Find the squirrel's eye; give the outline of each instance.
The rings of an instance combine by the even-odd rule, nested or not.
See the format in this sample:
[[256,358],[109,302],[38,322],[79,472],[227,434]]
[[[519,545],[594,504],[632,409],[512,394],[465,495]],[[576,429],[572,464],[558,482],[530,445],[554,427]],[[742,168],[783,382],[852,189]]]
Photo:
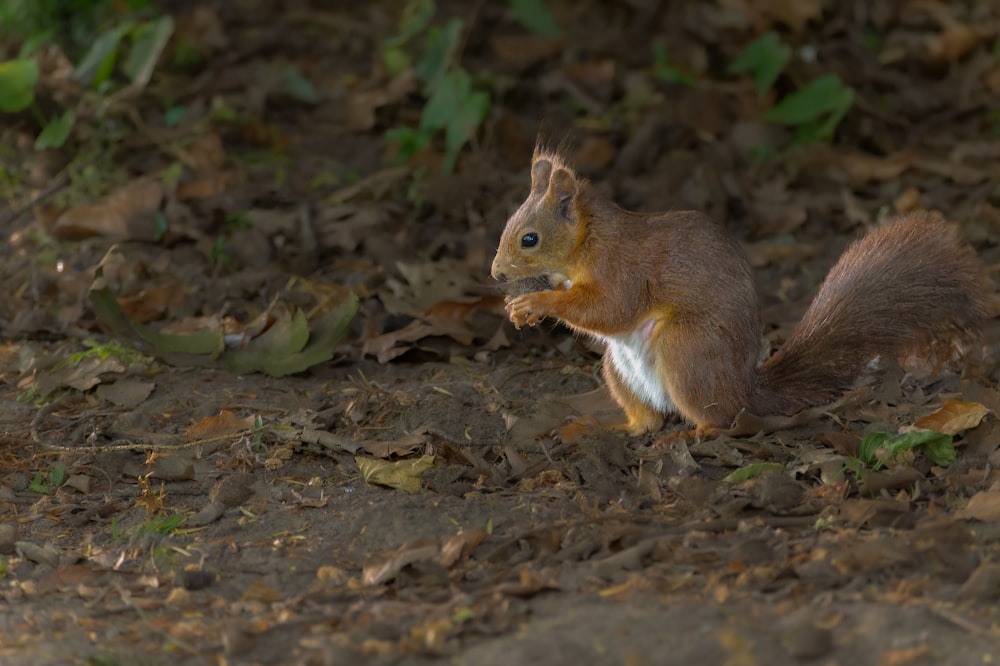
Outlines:
[[521,248],[531,248],[537,245],[539,241],[539,237],[537,233],[531,232],[523,235],[521,239]]

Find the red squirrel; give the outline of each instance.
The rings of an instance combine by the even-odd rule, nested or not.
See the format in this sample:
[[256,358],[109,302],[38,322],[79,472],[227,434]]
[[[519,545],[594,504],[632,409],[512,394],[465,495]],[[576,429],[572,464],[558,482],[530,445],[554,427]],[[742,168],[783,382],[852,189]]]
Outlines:
[[729,427],[742,409],[757,415],[789,415],[804,408],[828,403],[851,386],[867,364],[878,356],[897,354],[921,342],[974,331],[990,315],[993,289],[977,256],[951,225],[921,213],[900,215],[852,244],[829,273],[798,326],[776,353],[760,363],[762,326],[752,270],[739,243],[718,224],[699,211],[638,213],[620,208],[573,171],[558,155],[537,151],[532,162],[530,195],[506,223],[490,273],[508,292],[505,308],[517,329],[551,316],[606,343],[603,372],[609,391],[627,415],[626,429],[633,434],[659,431],[667,415],[676,413],[700,429]]

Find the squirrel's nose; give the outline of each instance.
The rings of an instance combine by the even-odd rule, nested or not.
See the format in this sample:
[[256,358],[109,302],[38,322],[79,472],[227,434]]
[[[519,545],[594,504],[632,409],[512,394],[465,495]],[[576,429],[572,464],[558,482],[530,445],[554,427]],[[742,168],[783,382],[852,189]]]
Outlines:
[[503,283],[508,281],[507,275],[501,272],[497,272],[492,276],[498,281]]

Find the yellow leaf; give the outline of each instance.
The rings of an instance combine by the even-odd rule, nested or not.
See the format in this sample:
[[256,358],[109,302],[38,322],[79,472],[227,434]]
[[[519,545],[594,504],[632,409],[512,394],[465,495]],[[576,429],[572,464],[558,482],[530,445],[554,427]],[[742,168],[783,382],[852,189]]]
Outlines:
[[430,455],[413,460],[388,461],[362,456],[354,457],[364,480],[368,483],[382,485],[414,492],[420,490],[422,473],[433,465],[434,456]]

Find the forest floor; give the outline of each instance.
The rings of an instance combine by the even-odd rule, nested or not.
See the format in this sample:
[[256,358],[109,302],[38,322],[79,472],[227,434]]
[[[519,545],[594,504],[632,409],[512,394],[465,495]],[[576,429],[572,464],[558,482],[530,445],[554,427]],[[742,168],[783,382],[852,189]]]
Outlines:
[[[768,343],[785,340],[828,268],[850,241],[892,213],[931,209],[955,221],[996,278],[1000,248],[1000,12],[986,3],[876,2],[547,2],[562,36],[541,38],[513,20],[507,3],[441,3],[433,22],[463,19],[462,63],[493,96],[489,116],[449,174],[439,137],[403,165],[390,165],[389,128],[418,125],[423,104],[412,77],[388,75],[377,54],[399,29],[402,3],[174,3],[175,37],[146,89],[103,106],[80,95],[73,138],[62,150],[33,150],[38,127],[28,115],[1,128],[7,209],[0,208],[2,273],[11,298],[0,303],[5,341],[0,353],[0,664],[734,664],[988,664],[1000,656],[1000,441],[996,325],[959,365],[891,364],[832,407],[795,419],[746,422],[714,439],[655,448],[656,436],[566,427],[573,419],[611,421],[618,415],[600,380],[600,348],[552,322],[516,332],[488,270],[504,221],[528,193],[528,163],[539,131],[620,205],[637,210],[698,209],[711,213],[743,242],[757,275]],[[791,145],[796,129],[766,121],[767,109],[824,73],[854,90],[853,102],[831,139]],[[916,424],[953,434],[957,460],[945,466],[916,450],[864,462],[861,441]],[[726,71],[752,39],[773,29],[794,49],[778,82],[760,95],[749,75]],[[140,325],[227,342],[227,350],[172,346]],[[41,80],[49,102],[71,88],[50,50]],[[202,54],[197,68],[168,65],[182,42]],[[297,368],[306,327],[320,357]]]

